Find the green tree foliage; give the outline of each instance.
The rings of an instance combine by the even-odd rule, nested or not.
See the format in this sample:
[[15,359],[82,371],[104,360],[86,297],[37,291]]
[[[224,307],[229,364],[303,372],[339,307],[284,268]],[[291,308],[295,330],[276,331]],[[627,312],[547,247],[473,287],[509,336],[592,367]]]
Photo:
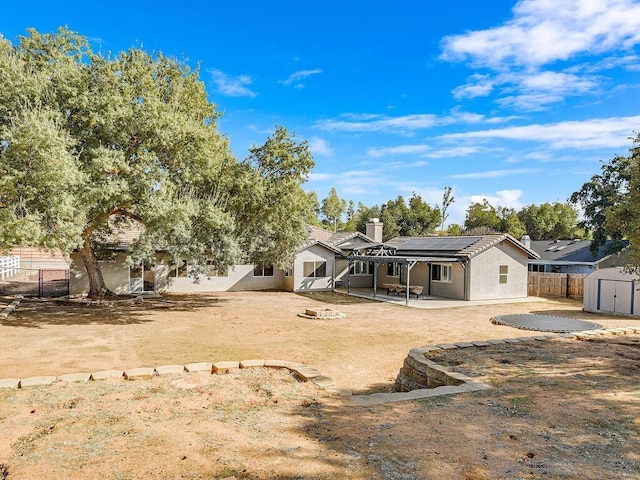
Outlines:
[[[299,163],[283,154],[266,158],[253,151],[255,165],[239,164],[231,154],[226,139],[218,131],[216,106],[209,102],[198,73],[173,59],[134,49],[109,57],[94,53],[85,38],[64,28],[54,34],[41,34],[32,29],[15,46],[0,37],[0,207],[0,246],[7,248],[17,244],[38,245],[69,252],[77,248],[87,268],[91,296],[108,295],[95,254],[96,245],[109,234],[114,219],[131,219],[142,223],[146,229],[131,251],[132,261],[151,260],[156,247],[161,244],[175,257],[183,258],[193,265],[202,265],[209,258],[222,268],[239,260],[243,245],[249,246],[249,253],[255,256],[266,245],[278,244],[288,252],[301,230],[294,211],[242,216],[238,214],[246,205],[235,200],[238,194],[250,194],[262,200],[283,193],[286,206],[265,205],[265,210],[296,206],[296,202],[287,198],[287,189],[298,186],[313,164],[309,157]],[[246,236],[257,230],[267,235],[264,243],[250,241]],[[270,221],[286,222],[278,228],[267,226]],[[242,221],[256,220],[250,229]],[[293,147],[284,140],[279,147]]]
[[582,238],[585,234],[578,226],[578,212],[570,204],[564,203],[557,202],[553,203],[545,203],[538,205],[530,205],[525,207],[518,212],[518,217],[524,225],[527,233],[532,240],[542,240],[563,239]]
[[603,227],[604,232],[613,232],[612,236],[617,239],[624,236],[631,242],[631,249],[627,268],[640,275],[640,133],[634,138],[634,143],[630,150],[630,155],[625,160],[624,174],[627,179],[627,185],[626,192],[623,191],[618,201],[609,206],[604,213],[606,217]]
[[346,212],[346,221],[344,225],[344,231],[349,232],[356,232],[355,226],[356,216],[356,206],[352,199],[347,203]]
[[356,212],[354,216],[354,231],[360,232],[366,235],[366,226],[367,222],[372,219],[381,217],[381,213],[380,209],[376,204],[372,207],[368,207],[360,202],[357,206]]
[[439,224],[441,217],[439,207],[433,208],[428,204],[418,195],[414,193],[407,204],[402,196],[398,196],[396,200],[391,200],[381,206],[380,218],[383,223],[383,239],[386,240],[398,236],[425,236],[433,233]]
[[499,220],[497,230],[503,233],[507,233],[517,239],[520,239],[526,232],[525,225],[521,222],[515,209],[506,207],[498,207],[497,212]]
[[313,198],[302,189],[301,185],[306,179],[314,166],[314,162],[306,141],[296,143],[295,134],[290,135],[284,127],[277,127],[273,135],[269,137],[262,146],[254,146],[250,149],[249,156],[241,163],[244,168],[240,190],[234,195],[237,224],[242,250],[251,263],[274,266],[284,268],[292,263],[296,249],[303,244],[307,237],[306,228],[307,220],[313,216]]
[[581,228],[592,232],[592,239],[591,249],[594,254],[609,238],[614,240],[608,253],[612,253],[620,248],[620,241],[623,237],[625,232],[620,228],[623,224],[611,221],[607,224],[606,220],[608,211],[621,203],[628,191],[631,178],[631,160],[635,156],[633,148],[631,157],[616,156],[608,162],[604,162],[601,167],[601,173],[593,176],[588,182],[584,183],[580,190],[571,195],[570,202],[581,207],[583,219],[579,224]]
[[539,205],[530,205],[518,211],[512,208],[504,207],[494,208],[486,199],[481,203],[474,203],[468,208],[464,226],[467,234],[476,234],[496,232],[507,233],[519,240],[526,233],[534,240],[578,238],[584,236],[583,230],[577,227],[577,212],[571,205],[557,202],[552,204],[546,203]]
[[332,187],[328,196],[322,200],[320,210],[324,220],[324,223],[332,228],[335,233],[338,230],[342,217],[346,211],[347,205],[346,200],[340,197],[337,193],[336,189]]
[[467,208],[464,226],[465,230],[469,231],[473,229],[483,228],[487,231],[498,231],[500,219],[496,210],[485,198],[482,203],[477,202],[471,205]]

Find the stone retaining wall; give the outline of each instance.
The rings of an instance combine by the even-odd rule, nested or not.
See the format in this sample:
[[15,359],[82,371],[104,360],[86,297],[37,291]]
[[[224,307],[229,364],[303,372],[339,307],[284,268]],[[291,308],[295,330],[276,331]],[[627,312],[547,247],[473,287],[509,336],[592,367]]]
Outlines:
[[442,344],[411,349],[395,381],[395,392],[409,392],[426,389],[437,389],[448,386],[472,386],[481,387],[482,384],[465,375],[451,371],[429,359],[430,353],[461,348],[480,348],[491,345],[502,344],[516,344],[524,342],[551,340],[555,338],[574,338],[580,340],[602,336],[613,335],[636,334],[640,333],[640,326],[634,327],[616,328],[567,333],[552,333],[527,337],[506,338],[499,340],[493,340],[465,342],[459,342],[451,344]]

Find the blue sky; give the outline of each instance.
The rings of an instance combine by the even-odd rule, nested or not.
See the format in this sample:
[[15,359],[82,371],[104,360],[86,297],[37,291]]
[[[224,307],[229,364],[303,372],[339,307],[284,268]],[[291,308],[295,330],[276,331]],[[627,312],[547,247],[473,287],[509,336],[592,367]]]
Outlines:
[[415,192],[433,205],[441,203],[444,186],[452,186],[456,200],[448,221],[462,223],[468,204],[487,198],[492,205],[517,208],[534,203],[564,201],[600,168],[600,161],[628,152],[631,136],[640,131],[640,0],[457,0],[453,2],[414,0],[395,2],[377,0],[305,2],[284,0],[219,2],[107,1],[33,1],[25,5],[15,1],[3,6],[0,33],[13,42],[30,27],[49,33],[63,24],[89,38],[95,50],[117,52],[134,46],[176,57],[193,66],[199,65],[210,98],[224,114],[218,128],[229,137],[235,156],[244,159],[251,144],[261,145],[279,124],[309,142],[317,166],[305,188],[316,191],[321,200],[334,186],[341,197],[371,206]]

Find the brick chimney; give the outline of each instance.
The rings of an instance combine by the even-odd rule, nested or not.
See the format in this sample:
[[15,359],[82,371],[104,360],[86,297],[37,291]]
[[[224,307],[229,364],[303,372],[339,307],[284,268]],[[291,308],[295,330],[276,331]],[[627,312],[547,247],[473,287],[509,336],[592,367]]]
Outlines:
[[382,243],[383,233],[383,223],[377,218],[372,218],[366,225],[366,236],[370,238],[377,243]]

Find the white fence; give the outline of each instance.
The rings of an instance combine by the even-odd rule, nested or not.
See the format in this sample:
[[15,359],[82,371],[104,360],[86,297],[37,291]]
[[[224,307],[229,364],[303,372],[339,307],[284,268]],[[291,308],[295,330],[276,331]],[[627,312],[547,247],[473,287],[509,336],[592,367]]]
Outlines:
[[20,256],[0,256],[0,279],[5,280],[3,279],[11,277],[19,272],[20,268]]

